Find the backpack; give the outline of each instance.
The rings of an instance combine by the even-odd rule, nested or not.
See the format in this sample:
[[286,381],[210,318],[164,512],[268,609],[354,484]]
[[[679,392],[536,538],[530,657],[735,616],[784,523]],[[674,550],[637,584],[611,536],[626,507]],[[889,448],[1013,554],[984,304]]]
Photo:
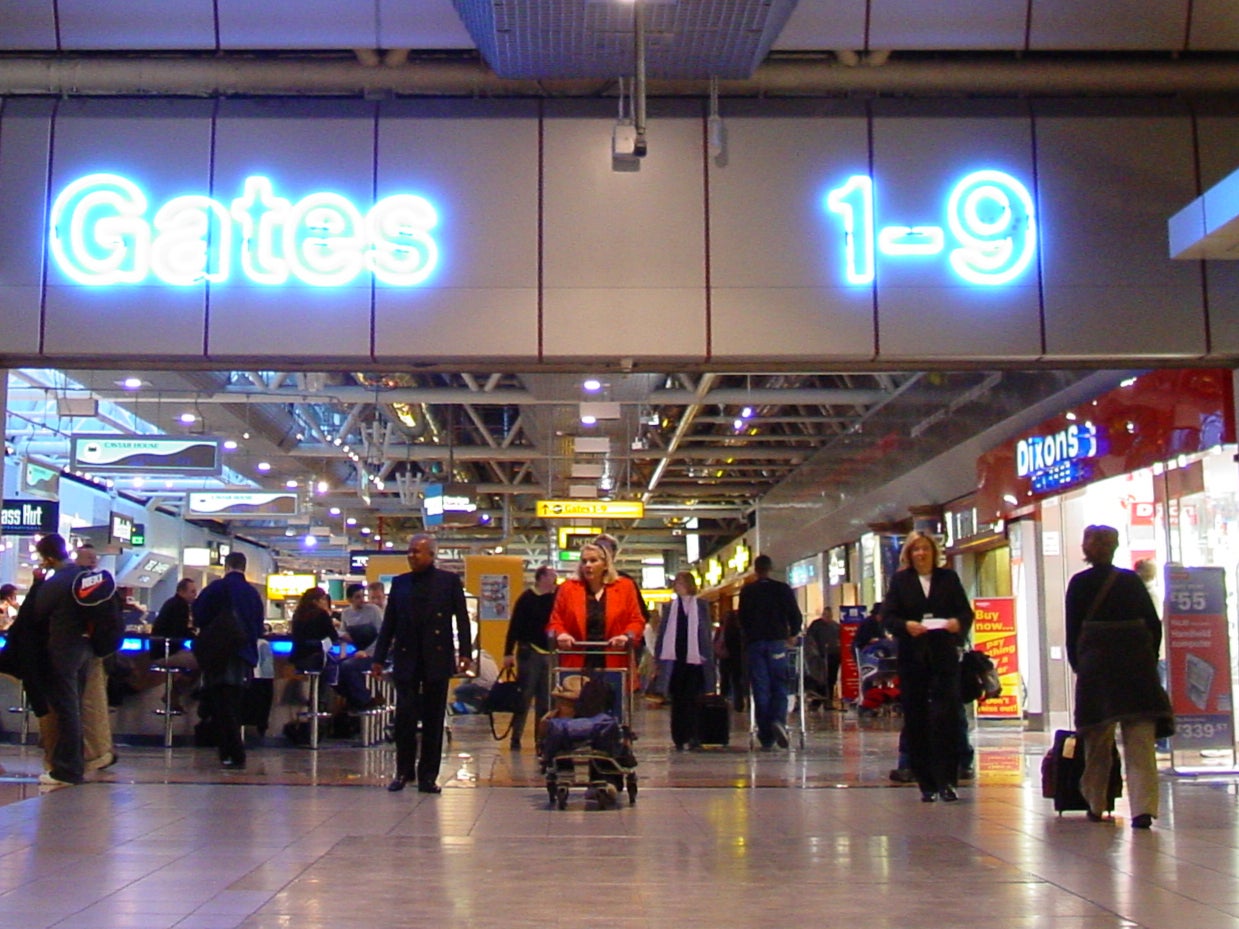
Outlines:
[[73,596],[84,623],[93,654],[98,657],[106,657],[117,652],[122,645],[125,629],[121,606],[114,578],[108,570],[93,568],[81,571],[74,577],[71,587]]
[[200,668],[206,675],[218,676],[225,673],[230,661],[238,656],[246,641],[246,635],[233,609],[228,607],[215,615],[209,623],[202,627],[192,644],[192,649]]
[[965,702],[982,701],[999,697],[1002,693],[1002,686],[994,663],[984,651],[972,649],[963,653],[960,663],[961,683],[961,699]]

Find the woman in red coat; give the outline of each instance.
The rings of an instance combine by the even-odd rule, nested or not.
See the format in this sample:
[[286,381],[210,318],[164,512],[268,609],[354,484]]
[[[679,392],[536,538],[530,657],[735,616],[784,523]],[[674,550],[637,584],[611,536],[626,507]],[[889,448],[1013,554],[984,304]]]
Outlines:
[[[609,553],[604,547],[592,543],[583,546],[577,577],[566,580],[558,589],[547,630],[555,637],[557,646],[564,653],[580,642],[605,643],[608,649],[626,649],[638,642],[643,634],[644,618],[637,600],[636,586],[629,579],[618,577]],[[602,655],[563,654],[559,664],[564,667],[603,667]],[[605,667],[628,668],[630,655],[607,654]]]

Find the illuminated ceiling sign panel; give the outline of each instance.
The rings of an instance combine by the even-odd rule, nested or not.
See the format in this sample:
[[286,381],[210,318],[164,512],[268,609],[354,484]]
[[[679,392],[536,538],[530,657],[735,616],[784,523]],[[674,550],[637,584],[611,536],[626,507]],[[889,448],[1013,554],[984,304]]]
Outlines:
[[120,175],[99,173],[70,182],[55,199],[50,212],[49,251],[58,269],[74,282],[88,286],[163,284],[182,287],[231,282],[238,278],[263,287],[295,283],[326,288],[346,286],[364,273],[389,286],[408,287],[425,283],[439,262],[438,244],[431,233],[438,223],[438,213],[427,199],[413,194],[397,194],[382,198],[365,211],[339,193],[313,192],[294,202],[278,193],[272,179],[256,175],[246,178],[240,195],[229,201],[193,194],[175,197],[155,208],[137,183]]
[[214,438],[166,436],[130,436],[79,434],[73,436],[71,442],[71,469],[95,473],[184,474],[219,475],[222,469],[219,440]]
[[214,492],[190,492],[187,497],[186,515],[191,516],[236,519],[264,519],[272,517],[296,515],[299,511],[299,502],[296,493],[248,491],[218,491]]
[[536,504],[536,516],[540,518],[592,518],[639,519],[644,516],[644,504],[639,501],[604,501],[603,500],[539,500]]
[[869,285],[875,280],[879,258],[889,261],[925,260],[941,256],[960,279],[977,286],[996,287],[1011,283],[1028,269],[1036,252],[1038,232],[1032,195],[1024,184],[1005,172],[983,169],[964,176],[947,194],[942,225],[925,224],[876,226],[875,185],[871,177],[857,174],[827,193],[823,201],[824,210],[838,217],[844,232],[844,272],[848,284]]

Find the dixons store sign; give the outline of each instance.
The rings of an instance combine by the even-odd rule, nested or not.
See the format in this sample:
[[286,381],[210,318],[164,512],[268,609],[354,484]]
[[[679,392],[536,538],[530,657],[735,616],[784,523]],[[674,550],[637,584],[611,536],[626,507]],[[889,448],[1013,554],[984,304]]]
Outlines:
[[1098,431],[1094,423],[1075,423],[1051,435],[1030,437],[1019,440],[1016,445],[1016,472],[1018,477],[1031,479],[1034,491],[1041,492],[1077,483],[1088,476],[1081,463],[1096,456],[1101,452]]
[[344,286],[366,272],[383,284],[408,287],[423,284],[436,269],[439,248],[431,233],[438,221],[437,211],[425,198],[408,193],[383,197],[364,212],[341,194],[313,192],[294,202],[278,193],[271,179],[255,175],[244,180],[239,196],[227,201],[194,194],[175,197],[154,208],[137,183],[116,174],[87,175],[69,184],[53,201],[50,216],[50,254],[62,272],[77,283],[94,286],[131,285],[156,281],[175,286],[195,286],[207,282],[224,284],[239,276],[256,285],[277,286],[292,282],[321,287]]

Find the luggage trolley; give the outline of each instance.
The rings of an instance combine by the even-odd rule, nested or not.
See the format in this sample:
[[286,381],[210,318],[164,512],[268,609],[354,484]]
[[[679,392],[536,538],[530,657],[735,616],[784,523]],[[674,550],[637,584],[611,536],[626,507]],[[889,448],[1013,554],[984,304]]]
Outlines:
[[[803,637],[797,637],[796,644],[787,646],[788,658],[787,668],[788,674],[788,698],[795,701],[795,707],[789,715],[793,721],[789,726],[789,740],[794,737],[800,750],[805,749],[806,735],[806,711]],[[750,686],[749,713],[750,720],[749,735],[749,750],[753,751],[758,745],[756,706],[753,700]]]
[[[633,684],[636,672],[635,653],[633,647],[614,648],[605,643],[584,641],[564,652],[552,651],[549,679],[552,705],[565,693],[577,693],[578,712],[584,710],[592,715],[548,718],[541,734],[541,755],[550,805],[561,810],[566,809],[571,787],[585,787],[586,799],[595,801],[600,809],[616,808],[620,791],[626,789],[630,805],[635,804],[638,790],[635,769],[637,762],[632,752]],[[626,662],[621,668],[577,666],[575,658],[581,657],[584,665],[594,664],[593,658],[605,665],[606,657],[623,656]],[[574,660],[566,667],[563,662],[565,656],[573,656]]]

